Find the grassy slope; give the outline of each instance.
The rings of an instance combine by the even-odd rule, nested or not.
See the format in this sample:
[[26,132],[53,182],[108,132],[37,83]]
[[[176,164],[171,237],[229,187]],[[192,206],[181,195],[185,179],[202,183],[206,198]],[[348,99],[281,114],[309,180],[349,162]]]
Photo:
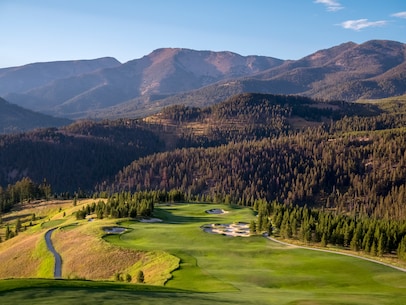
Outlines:
[[[169,281],[165,287],[131,286],[93,282],[72,282],[72,287],[66,287],[66,281],[50,281],[45,284],[31,281],[30,285],[37,287],[12,290],[6,285],[24,286],[24,282],[0,281],[0,304],[31,304],[34,297],[37,304],[73,304],[86,300],[86,304],[126,304],[136,302],[140,304],[165,304],[174,302],[178,304],[350,304],[402,304],[406,296],[406,274],[392,269],[359,259],[326,253],[321,253],[278,245],[261,237],[241,238],[234,238],[204,233],[200,228],[201,224],[240,221],[248,221],[254,217],[250,209],[223,207],[231,211],[227,214],[218,215],[206,214],[204,210],[218,206],[190,204],[156,208],[156,216],[166,220],[162,223],[149,223],[127,222],[121,224],[133,229],[127,233],[119,236],[110,236],[105,239],[115,245],[138,250],[167,250],[181,259],[180,269],[173,273],[173,279]],[[170,290],[175,288],[191,290],[186,292]]]
[[[11,230],[14,230],[16,219],[19,218],[23,226],[27,226],[27,230],[18,234],[17,236],[0,244],[0,278],[25,277],[36,277],[49,278],[53,277],[53,256],[47,249],[44,238],[46,229],[59,225],[68,219],[61,219],[64,210],[72,212],[72,202],[62,201],[50,201],[41,203],[29,204],[24,205],[16,211],[4,215],[1,230],[4,236],[5,225],[10,225]],[[32,222],[32,214],[36,214],[36,219]],[[28,226],[31,221],[32,226]],[[80,208],[76,207],[73,210]]]
[[359,100],[356,102],[367,104],[372,104],[376,105],[385,112],[398,114],[402,113],[406,113],[406,95],[401,95],[403,96],[398,96],[381,99],[369,100]]
[[[194,264],[182,265],[180,270],[174,273],[174,277],[166,286],[205,292],[216,292],[216,300],[236,302],[285,304],[292,302],[299,304],[306,301],[334,304],[393,304],[406,297],[406,274],[354,258],[325,253],[319,253],[277,245],[261,237],[241,238],[232,238],[204,233],[199,228],[201,224],[217,222],[249,221],[253,216],[249,209],[236,209],[225,215],[207,215],[204,210],[214,206],[190,205],[163,207],[155,214],[170,223],[160,223],[150,224],[144,229],[137,223],[129,224],[133,231],[118,238],[113,236],[108,240],[122,246],[147,249],[162,248],[179,256],[183,262],[189,263],[194,260]],[[199,272],[206,277],[195,276]],[[195,266],[199,267],[200,271],[194,270]]]
[[124,278],[128,272],[132,277],[136,282],[136,274],[140,268],[144,268],[145,282],[149,284],[163,285],[171,276],[170,272],[178,267],[179,259],[163,251],[156,251],[148,252],[116,247],[104,241],[101,237],[105,234],[102,230],[102,226],[115,225],[115,220],[95,220],[91,222],[85,220],[77,221],[73,213],[84,205],[93,202],[93,200],[80,201],[76,207],[70,202],[48,202],[37,204],[32,207],[25,206],[25,209],[7,214],[3,225],[9,224],[14,225],[17,217],[31,219],[31,214],[35,212],[37,216],[33,226],[28,226],[26,231],[11,239],[0,244],[0,278],[53,278],[54,258],[47,248],[44,237],[46,231],[51,228],[61,227],[52,234],[53,243],[57,251],[61,254],[63,259],[62,272],[64,278],[100,280],[105,279],[114,280],[117,273],[122,274]]

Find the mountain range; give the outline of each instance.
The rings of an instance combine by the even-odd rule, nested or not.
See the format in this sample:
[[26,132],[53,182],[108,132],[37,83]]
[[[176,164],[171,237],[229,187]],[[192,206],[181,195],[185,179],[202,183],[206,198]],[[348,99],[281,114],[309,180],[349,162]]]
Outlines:
[[58,118],[36,112],[26,109],[14,104],[8,102],[1,98],[0,99],[0,134],[6,134],[26,131],[38,128],[49,127],[57,127],[70,124],[72,121],[68,119],[64,118]]
[[0,69],[0,95],[10,102],[32,110],[73,119],[89,117],[98,118],[139,117],[154,113],[166,106],[177,104],[185,104],[199,107],[215,104],[239,93],[250,92],[295,95],[301,95],[322,100],[334,100],[355,101],[366,98],[373,99],[406,94],[406,45],[399,42],[383,40],[374,40],[359,44],[349,42],[327,49],[318,51],[298,60],[284,60],[262,56],[243,56],[230,52],[200,51],[176,48],[159,49],[143,57],[122,64],[112,58],[106,58],[89,61],[81,61],[41,63],[12,68]]

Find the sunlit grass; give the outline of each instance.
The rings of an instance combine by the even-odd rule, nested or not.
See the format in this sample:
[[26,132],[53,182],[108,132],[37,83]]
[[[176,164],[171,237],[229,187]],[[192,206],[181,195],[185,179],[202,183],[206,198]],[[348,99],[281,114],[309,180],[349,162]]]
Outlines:
[[48,249],[45,240],[44,233],[39,240],[38,239],[34,252],[33,250],[32,258],[33,258],[39,261],[36,277],[41,278],[53,278],[54,274],[54,272],[55,260],[53,255]]
[[44,257],[34,255],[38,243],[44,236],[40,233],[28,234],[28,232],[24,232],[11,239],[0,243],[0,278],[21,277],[36,277],[38,273],[38,267]]
[[398,114],[406,112],[406,95],[400,95],[402,96],[397,96],[380,99],[369,99],[359,100],[356,102],[367,104],[372,104],[377,106],[382,110],[386,112]]
[[[108,241],[121,246],[148,250],[160,248],[168,251],[181,258],[181,268],[173,273],[174,277],[167,283],[167,287],[185,288],[193,291],[227,293],[232,290],[237,291],[243,300],[247,295],[263,304],[268,297],[282,303],[290,299],[328,300],[332,304],[339,302],[333,295],[343,294],[344,304],[385,304],[385,298],[396,299],[396,293],[392,296],[392,292],[396,291],[406,297],[406,293],[398,289],[406,284],[406,276],[402,273],[377,264],[335,254],[313,252],[308,250],[290,248],[276,244],[260,236],[247,238],[241,237],[234,238],[205,233],[200,229],[201,225],[209,223],[227,223],[239,221],[249,221],[255,217],[251,210],[224,206],[190,204],[162,207],[156,210],[155,216],[165,220],[161,223],[142,224],[135,222],[124,223],[133,230],[123,235],[106,237]],[[229,210],[229,214],[212,215],[206,214],[205,210],[218,207]],[[375,277],[389,273],[392,280],[389,284],[377,282]],[[284,298],[279,293],[290,291]]]
[[[90,278],[90,267],[94,273],[106,268],[110,274],[118,271],[135,275],[139,269],[145,271],[149,282],[162,276],[156,283],[164,286],[155,286],[85,281],[34,281],[31,287],[25,282],[0,281],[0,304],[32,304],[33,300],[42,304],[165,304],[324,304],[403,304],[406,297],[406,274],[375,263],[336,254],[317,252],[277,244],[261,236],[243,237],[230,237],[202,232],[201,225],[213,223],[248,222],[256,217],[251,209],[221,205],[197,204],[182,204],[155,208],[154,216],[164,221],[157,223],[144,223],[128,220],[116,224],[130,229],[125,234],[104,236],[103,227],[115,225],[116,220],[75,221],[71,218],[62,224],[63,228],[54,232],[55,246],[65,259],[64,271],[84,269],[87,274],[74,273],[79,278]],[[227,214],[207,214],[204,210],[219,208],[227,210]],[[117,265],[131,258],[134,253],[138,253],[140,259],[125,265]],[[39,242],[34,251],[38,251],[42,248]],[[179,268],[169,274],[179,264]]]

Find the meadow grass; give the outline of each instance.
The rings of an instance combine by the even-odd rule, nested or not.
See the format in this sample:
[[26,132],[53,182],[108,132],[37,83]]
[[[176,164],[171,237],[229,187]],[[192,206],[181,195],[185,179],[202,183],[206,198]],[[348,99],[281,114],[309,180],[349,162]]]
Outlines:
[[[6,227],[7,225],[14,231],[17,219],[20,219],[22,227],[28,230],[32,233],[41,231],[44,228],[51,228],[60,225],[72,216],[74,212],[81,208],[84,205],[94,201],[91,198],[77,201],[77,206],[73,206],[73,200],[57,200],[43,201],[31,203],[26,203],[18,204],[14,210],[2,216],[2,223],[0,223],[0,235],[4,240]],[[35,219],[32,218],[34,214]]]
[[[38,276],[38,267],[41,263],[44,257],[34,255],[38,244],[43,238],[43,234],[39,233],[32,234],[28,234],[28,232],[24,232],[11,239],[0,243],[0,278],[21,277],[34,277]],[[45,253],[46,256],[49,253]]]
[[37,242],[36,246],[31,257],[41,262],[38,264],[36,277],[41,278],[53,278],[54,274],[55,259],[54,258],[53,254],[48,250],[44,236],[41,236],[41,237]]
[[[15,288],[10,288],[10,282],[0,281],[0,304],[32,304],[35,298],[37,304],[126,304],[130,303],[143,304],[304,304],[404,304],[406,297],[406,274],[390,268],[370,262],[337,254],[318,252],[277,244],[261,236],[243,237],[229,237],[206,233],[201,229],[202,225],[212,223],[228,223],[256,219],[251,209],[221,205],[195,204],[156,207],[153,215],[165,221],[158,223],[144,223],[133,221],[123,221],[118,225],[130,228],[125,234],[104,236],[104,240],[117,247],[149,253],[163,253],[155,259],[166,260],[165,254],[180,258],[179,268],[172,273],[173,277],[163,286],[157,286],[139,285],[119,286],[115,283],[94,282],[88,281],[78,282],[74,281],[70,287],[69,281],[49,281],[47,285],[34,285],[32,289],[26,284],[14,283]],[[78,227],[67,230],[69,234],[88,227],[92,235],[100,233],[100,223],[90,224],[81,223]],[[205,209],[222,208],[230,213],[215,215],[205,213]],[[129,269],[142,267],[138,265],[132,265]]]
[[400,95],[402,96],[397,96],[379,99],[368,99],[358,100],[357,102],[366,104],[370,104],[378,106],[380,109],[386,111],[384,112],[394,113],[398,114],[406,112],[406,95]]
[[49,229],[59,226],[65,222],[67,220],[63,219],[54,219],[56,220],[52,220],[42,223],[41,226],[42,228]]

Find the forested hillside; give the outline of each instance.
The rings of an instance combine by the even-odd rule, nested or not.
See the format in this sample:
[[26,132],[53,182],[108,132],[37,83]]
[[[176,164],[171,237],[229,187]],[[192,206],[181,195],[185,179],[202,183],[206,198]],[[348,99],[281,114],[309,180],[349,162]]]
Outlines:
[[[178,198],[185,200],[233,203],[244,206],[252,206],[258,213],[257,221],[250,227],[257,232],[271,231],[280,236],[323,245],[331,244],[375,255],[394,255],[396,250],[399,258],[406,258],[406,204],[406,105],[404,97],[395,98],[358,104],[342,102],[322,102],[303,97],[260,94],[240,94],[217,105],[204,108],[177,106],[166,108],[160,113],[141,120],[122,120],[95,122],[83,121],[58,129],[54,128],[0,137],[0,212],[8,212],[16,203],[56,196],[101,196],[117,199],[91,204],[77,214],[78,219],[95,212],[100,217],[130,217],[152,214],[153,203]],[[149,197],[135,200],[133,194]]]
[[116,177],[115,182],[107,188],[112,191],[124,190],[169,189],[177,188],[189,194],[217,200],[226,200],[245,205],[252,205],[256,199],[276,200],[283,203],[336,208],[342,212],[356,211],[365,215],[400,219],[406,215],[405,198],[406,169],[405,115],[398,106],[395,113],[388,106],[374,107],[342,103],[332,103],[320,109],[315,101],[297,98],[266,95],[241,95],[216,106],[204,109],[180,107],[166,109],[160,116],[149,117],[150,121],[168,125],[181,132],[183,138],[198,140],[205,144],[195,148],[185,148],[145,157],[124,168]]
[[356,210],[366,215],[394,218],[406,217],[406,208],[404,204],[406,200],[406,145],[405,140],[406,132],[404,128],[388,131],[339,134],[333,137],[321,128],[289,136],[257,141],[247,141],[211,148],[184,149],[153,155],[134,162],[119,173],[111,190],[173,189],[177,188],[194,195],[202,194],[222,201],[227,194],[231,201],[244,205],[252,205],[255,199],[263,198],[269,201],[275,200],[291,204],[332,207],[336,207],[342,211]]
[[406,175],[405,130],[406,121],[402,99],[383,106],[375,103],[367,105],[341,102],[319,102],[305,97],[258,94],[240,94],[212,107],[198,108],[179,106],[166,108],[159,114],[140,120],[121,120],[97,122],[83,121],[58,129],[46,129],[15,135],[1,136],[0,141],[0,182],[3,187],[27,177],[39,186],[45,179],[55,193],[84,191],[89,194],[95,191],[111,192],[178,189],[191,196],[234,202],[244,205],[252,205],[256,199],[276,200],[283,203],[334,208],[342,212],[356,211],[365,215],[399,219],[405,216],[404,200]]
[[173,106],[164,108],[162,112],[144,119],[151,127],[177,136],[177,147],[203,147],[214,146],[231,142],[236,142],[266,138],[272,138],[300,130],[304,128],[320,126],[347,116],[373,116],[383,112],[375,105],[368,105],[349,103],[339,101],[331,102],[323,102],[300,96],[292,96],[248,93],[236,95],[216,105],[203,108],[184,106]]
[[92,190],[96,182],[108,179],[124,166],[136,159],[164,149],[164,143],[160,141],[158,137],[136,121],[124,120],[106,121],[98,123],[87,121],[79,122],[60,129],[51,128],[13,135],[4,135],[0,137],[0,185],[4,187],[25,177],[29,177],[36,183],[41,183],[45,178],[56,193]]

